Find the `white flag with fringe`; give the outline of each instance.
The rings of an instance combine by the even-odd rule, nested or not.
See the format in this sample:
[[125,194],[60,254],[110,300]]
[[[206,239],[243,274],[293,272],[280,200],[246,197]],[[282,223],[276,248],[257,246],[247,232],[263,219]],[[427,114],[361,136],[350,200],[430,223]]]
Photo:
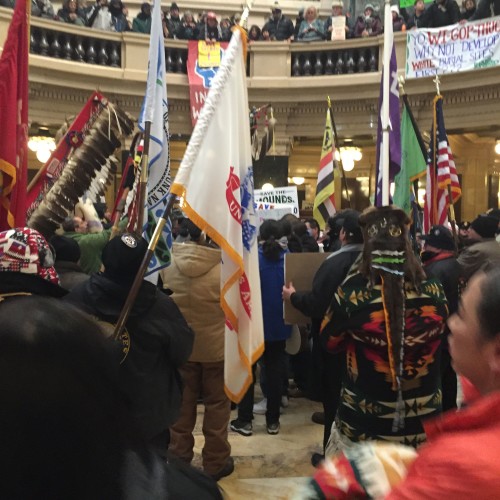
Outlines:
[[226,51],[192,135],[171,190],[182,199],[182,208],[191,220],[210,236],[222,248],[221,295],[221,305],[226,318],[225,357],[225,388],[228,395],[234,402],[239,402],[252,382],[251,366],[261,355],[264,348],[261,298],[257,242],[258,220],[254,209],[253,180],[248,103],[244,62],[246,40],[242,39],[241,31],[236,30]]

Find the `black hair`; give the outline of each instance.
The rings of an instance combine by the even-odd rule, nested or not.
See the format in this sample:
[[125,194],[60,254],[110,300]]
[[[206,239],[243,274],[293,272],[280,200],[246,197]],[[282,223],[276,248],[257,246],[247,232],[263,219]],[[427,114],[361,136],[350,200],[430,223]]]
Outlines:
[[119,373],[119,360],[111,341],[105,339],[97,323],[79,310],[54,299],[36,297],[11,298],[0,306],[0,443],[1,497],[10,499],[39,498],[67,498],[78,499],[99,498],[116,499],[121,498],[120,472],[125,451],[136,434],[129,426],[129,414],[125,396],[120,388]]
[[294,234],[300,238],[301,237],[307,234],[308,234],[307,229],[305,222],[298,222],[298,223],[294,225],[292,229]]
[[282,224],[275,220],[268,219],[261,224],[259,232],[262,243],[263,253],[266,258],[273,261],[279,260],[280,256],[283,251],[283,249],[278,241],[283,235],[283,231]]
[[316,229],[320,230],[320,228],[319,224],[317,220],[313,218],[309,218],[304,221],[307,223],[309,223],[310,227]]
[[484,277],[481,283],[481,297],[477,309],[477,314],[481,329],[481,334],[489,340],[494,339],[500,332],[500,322],[498,314],[498,310],[500,302],[500,268],[491,266],[486,266],[483,270]]

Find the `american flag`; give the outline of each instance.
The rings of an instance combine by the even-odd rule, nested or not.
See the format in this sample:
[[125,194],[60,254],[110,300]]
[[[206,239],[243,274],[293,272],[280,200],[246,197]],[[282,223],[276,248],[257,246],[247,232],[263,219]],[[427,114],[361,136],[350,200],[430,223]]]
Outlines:
[[437,224],[444,225],[448,224],[448,210],[449,204],[448,185],[450,187],[452,203],[455,203],[461,195],[461,189],[454,160],[448,140],[445,128],[441,95],[437,95],[434,99],[434,115],[432,128],[428,162],[427,167],[427,175],[426,190],[424,212],[424,233],[427,234],[432,226]]

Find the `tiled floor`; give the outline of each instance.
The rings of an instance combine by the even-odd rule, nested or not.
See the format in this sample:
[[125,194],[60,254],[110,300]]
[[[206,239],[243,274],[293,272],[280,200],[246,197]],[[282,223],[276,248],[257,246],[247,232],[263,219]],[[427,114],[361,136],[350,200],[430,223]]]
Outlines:
[[[297,485],[313,474],[314,469],[309,462],[312,452],[320,452],[323,434],[323,427],[312,422],[311,418],[312,412],[322,410],[321,404],[302,399],[291,399],[280,420],[281,428],[278,435],[267,435],[264,415],[256,415],[253,424],[253,436],[245,437],[231,431],[229,437],[235,462],[235,470],[233,474],[219,482],[226,499],[257,499],[261,500],[290,498]],[[202,408],[200,404],[197,424],[195,430],[195,457],[193,465],[199,465],[201,461],[200,456],[204,441],[201,429]],[[232,411],[232,418],[236,418],[236,411]]]

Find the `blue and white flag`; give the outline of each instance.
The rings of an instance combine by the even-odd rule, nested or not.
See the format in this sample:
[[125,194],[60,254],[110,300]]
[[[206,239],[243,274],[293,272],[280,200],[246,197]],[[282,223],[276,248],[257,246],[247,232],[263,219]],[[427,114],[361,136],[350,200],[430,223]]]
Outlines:
[[[149,242],[155,228],[157,221],[163,214],[167,196],[170,190],[171,181],[170,174],[170,155],[167,94],[166,87],[165,52],[161,18],[161,6],[159,0],[155,0],[152,15],[152,21],[149,54],[149,61],[146,93],[139,119],[139,129],[144,132],[146,122],[151,122],[151,131],[149,147],[149,158],[146,203],[143,237]],[[165,227],[163,234],[156,247],[155,254],[151,260],[146,275],[150,275],[170,264],[172,242],[170,221]]]
[[382,182],[383,160],[383,144],[384,136],[383,132],[384,120],[382,116],[384,88],[384,72],[389,70],[389,125],[390,129],[389,136],[389,184],[393,182],[401,167],[401,141],[400,120],[397,63],[392,30],[392,23],[388,23],[391,25],[384,28],[390,32],[385,34],[385,40],[389,40],[386,48],[391,51],[389,68],[383,68],[382,78],[381,82],[379,104],[379,112],[377,138],[376,173],[377,185],[376,183],[375,206],[382,206]]

